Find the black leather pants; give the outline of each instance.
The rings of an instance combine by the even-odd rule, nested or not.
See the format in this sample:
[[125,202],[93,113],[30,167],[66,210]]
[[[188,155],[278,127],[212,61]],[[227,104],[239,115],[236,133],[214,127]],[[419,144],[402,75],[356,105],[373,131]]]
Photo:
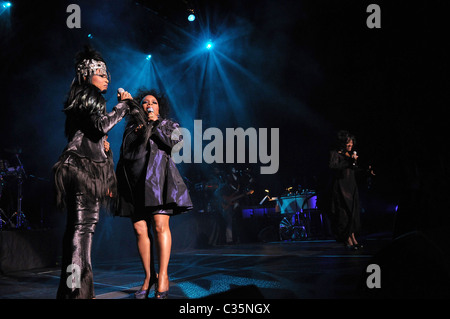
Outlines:
[[63,249],[61,275],[60,282],[57,294],[57,299],[90,299],[95,298],[91,260],[91,256],[92,240],[96,225],[99,219],[99,201],[83,194],[79,193],[69,199],[67,207],[67,223],[63,241]]

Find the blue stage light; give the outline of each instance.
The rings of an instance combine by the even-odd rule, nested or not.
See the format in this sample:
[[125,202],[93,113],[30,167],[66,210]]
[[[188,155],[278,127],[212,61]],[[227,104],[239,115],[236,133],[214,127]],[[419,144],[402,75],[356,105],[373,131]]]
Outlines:
[[150,60],[152,56],[149,54],[148,56],[147,54],[146,60]]
[[190,14],[188,17],[188,21],[193,22],[195,19],[196,18],[194,14]]
[[4,7],[2,8],[7,8],[11,7],[12,3],[11,5],[11,2],[3,2],[2,6]]
[[213,43],[210,41],[209,40],[206,44],[206,49],[211,50],[213,47]]
[[94,36],[90,33],[89,35],[88,33],[88,38],[92,39],[93,37]]

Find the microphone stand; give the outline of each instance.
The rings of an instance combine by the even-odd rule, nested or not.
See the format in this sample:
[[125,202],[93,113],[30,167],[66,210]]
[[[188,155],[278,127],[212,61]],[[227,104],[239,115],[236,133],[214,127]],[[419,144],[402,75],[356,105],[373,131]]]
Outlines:
[[18,154],[16,154],[16,157],[20,166],[19,165],[18,180],[17,210],[16,215],[17,213],[17,219],[16,228],[18,228],[22,226],[24,222],[26,217],[22,211],[22,203],[23,195],[22,190],[23,178],[21,177],[25,176],[26,178],[25,170],[24,170],[22,162],[21,162]]

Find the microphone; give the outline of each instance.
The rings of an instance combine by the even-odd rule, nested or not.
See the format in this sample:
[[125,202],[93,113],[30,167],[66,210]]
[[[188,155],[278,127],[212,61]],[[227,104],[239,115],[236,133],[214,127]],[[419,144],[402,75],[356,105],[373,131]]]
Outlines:
[[[146,110],[148,113],[153,113],[154,111],[155,110],[151,107],[147,107]],[[150,125],[151,121],[147,121],[147,125]]]
[[[353,165],[356,166],[357,159],[355,158],[353,158]],[[353,151],[353,155],[356,156],[357,154],[357,152],[355,151]]]
[[119,102],[123,101],[121,98],[121,94],[126,91],[122,88],[118,88],[117,93],[118,91],[118,100]]

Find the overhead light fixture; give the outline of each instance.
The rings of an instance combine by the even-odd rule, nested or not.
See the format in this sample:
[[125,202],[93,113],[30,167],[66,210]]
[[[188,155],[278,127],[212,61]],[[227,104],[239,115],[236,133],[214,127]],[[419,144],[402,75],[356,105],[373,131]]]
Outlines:
[[188,9],[188,13],[189,13],[187,20],[188,18],[188,21],[193,22],[196,18],[195,13],[193,9]]

